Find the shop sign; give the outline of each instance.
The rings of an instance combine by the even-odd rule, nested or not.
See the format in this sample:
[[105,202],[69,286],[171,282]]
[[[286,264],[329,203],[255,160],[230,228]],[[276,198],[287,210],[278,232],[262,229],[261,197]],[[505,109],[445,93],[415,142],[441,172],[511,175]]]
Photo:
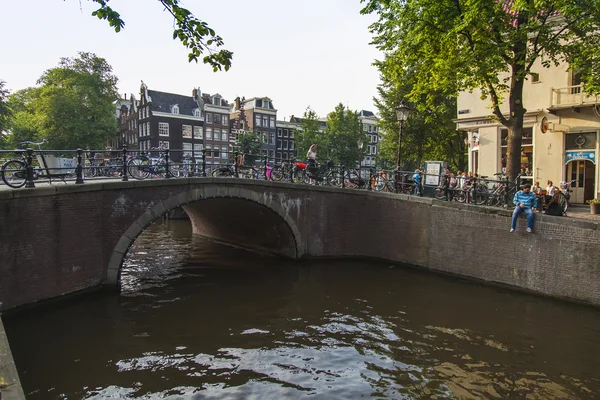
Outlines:
[[596,161],[596,156],[595,151],[567,151],[566,154],[566,161],[567,163],[574,160],[587,160],[593,162],[595,165]]

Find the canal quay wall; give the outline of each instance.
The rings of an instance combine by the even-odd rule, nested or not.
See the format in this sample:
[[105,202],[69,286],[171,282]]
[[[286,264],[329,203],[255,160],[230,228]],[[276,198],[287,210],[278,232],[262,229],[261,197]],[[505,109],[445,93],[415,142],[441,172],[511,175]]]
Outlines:
[[21,385],[13,357],[10,349],[9,344],[4,328],[1,317],[0,318],[0,399],[5,400],[18,400],[25,399],[24,393]]
[[190,217],[194,232],[245,247],[298,259],[316,257],[362,257],[378,259],[505,285],[546,295],[600,306],[600,232],[598,223],[561,217],[538,215],[533,235],[525,233],[524,219],[520,220],[517,232],[509,233],[511,211],[500,209],[445,202],[412,196],[366,191],[227,178],[188,178],[182,179],[95,183],[0,191],[0,311],[104,285],[116,288],[123,259],[138,235],[150,224],[176,208],[182,207]]

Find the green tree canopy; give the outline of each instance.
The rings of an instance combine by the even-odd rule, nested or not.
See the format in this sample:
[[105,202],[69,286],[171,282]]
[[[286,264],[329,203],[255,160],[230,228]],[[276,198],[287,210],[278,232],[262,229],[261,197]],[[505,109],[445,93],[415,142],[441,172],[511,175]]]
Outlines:
[[[458,91],[480,89],[484,97],[491,100],[492,114],[509,130],[507,156],[507,173],[513,178],[519,173],[523,123],[526,108],[523,102],[523,85],[535,62],[540,59],[545,67],[565,62],[582,74],[588,92],[600,92],[599,62],[600,58],[600,2],[592,0],[361,0],[366,4],[361,13],[377,13],[380,19],[370,27],[374,35],[373,43],[389,56],[386,61],[391,72],[395,67],[400,77],[402,68],[415,69],[415,82],[409,96],[414,103],[424,95],[428,105],[434,104],[434,98],[429,93],[447,92],[456,96]],[[499,109],[506,96],[509,110],[506,114]]]
[[[429,160],[447,161],[452,169],[464,171],[466,166],[466,150],[464,140],[464,134],[456,130],[455,124],[451,121],[456,114],[456,98],[438,92],[431,107],[426,105],[426,100],[421,96],[421,101],[417,101],[413,106],[413,110],[403,129],[401,170],[412,170],[421,166],[423,162]],[[399,125],[394,108],[411,93],[415,80],[414,71],[409,69],[389,70],[389,63],[385,61],[375,63],[381,73],[382,82],[377,88],[379,96],[374,99],[380,118],[378,124],[383,135],[380,145],[379,165],[386,167],[395,165],[398,148]],[[432,92],[427,96],[434,97]]]
[[[231,66],[231,61],[233,53],[225,49],[217,50],[224,45],[223,39],[205,22],[200,20],[196,17],[187,9],[181,6],[181,1],[177,0],[157,0],[174,18],[174,24],[173,39],[179,39],[184,46],[190,50],[188,57],[189,62],[194,61],[198,62],[198,58],[203,54],[207,54],[202,59],[203,63],[211,65],[214,71],[224,69],[226,72]],[[110,26],[114,28],[117,33],[126,25],[119,13],[108,5],[109,0],[91,0],[101,6],[91,14],[101,19],[108,21]]]
[[11,96],[9,104],[13,112],[10,124],[11,131],[10,140],[15,147],[20,141],[47,139],[49,148],[61,149],[90,148],[104,148],[107,139],[115,135],[117,131],[114,102],[118,96],[116,87],[117,79],[112,73],[112,68],[105,60],[91,53],[79,53],[77,58],[62,58],[58,67],[46,70],[38,81],[39,86],[18,91]]
[[366,145],[368,140],[359,118],[358,112],[347,109],[344,105],[340,103],[335,108],[328,116],[327,127],[325,131],[332,159],[337,163],[354,169],[362,160],[363,156],[363,150],[358,146],[361,144]]
[[6,82],[0,79],[0,148],[4,148],[6,146],[7,138],[6,131],[8,128],[9,118],[11,114],[11,111],[8,105],[8,101],[9,93],[5,86]]
[[320,124],[316,112],[309,107],[307,107],[300,122],[300,130],[295,133],[294,141],[298,156],[299,159],[304,159],[309,148],[313,144],[317,144],[318,148],[318,157],[325,156],[329,153],[329,145],[325,133],[320,130]]

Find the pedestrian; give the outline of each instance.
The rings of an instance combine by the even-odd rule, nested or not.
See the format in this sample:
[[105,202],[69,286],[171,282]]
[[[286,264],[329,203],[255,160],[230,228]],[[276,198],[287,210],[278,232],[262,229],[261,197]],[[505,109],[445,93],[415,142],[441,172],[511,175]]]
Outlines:
[[530,191],[531,185],[527,184],[522,187],[522,190],[516,193],[513,200],[515,207],[512,218],[512,223],[510,232],[514,232],[516,228],[517,220],[519,214],[524,213],[527,215],[527,232],[531,233],[532,231],[535,217],[534,213],[537,208],[537,196]]
[[414,189],[414,195],[422,196],[422,180],[421,171],[418,169],[416,169],[414,174],[412,178],[415,186]]

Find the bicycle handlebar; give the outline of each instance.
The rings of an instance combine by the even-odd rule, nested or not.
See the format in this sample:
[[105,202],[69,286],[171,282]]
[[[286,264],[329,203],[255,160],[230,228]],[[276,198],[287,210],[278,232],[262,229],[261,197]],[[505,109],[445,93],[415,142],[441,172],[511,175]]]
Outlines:
[[22,145],[25,145],[30,144],[37,145],[39,146],[45,143],[46,143],[46,139],[44,139],[40,142],[25,141],[19,143]]

